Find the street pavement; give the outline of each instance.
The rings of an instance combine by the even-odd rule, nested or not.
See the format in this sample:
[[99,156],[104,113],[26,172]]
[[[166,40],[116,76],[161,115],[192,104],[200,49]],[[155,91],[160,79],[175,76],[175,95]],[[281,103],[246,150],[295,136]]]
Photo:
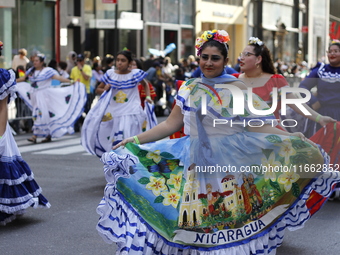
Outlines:
[[[35,179],[42,188],[44,196],[51,202],[51,209],[37,209],[29,208],[25,214],[10,224],[0,227],[0,255],[15,255],[19,254],[28,255],[102,255],[115,254],[116,244],[106,244],[97,232],[96,225],[99,217],[95,210],[103,195],[103,191],[106,183],[103,172],[103,166],[98,157],[86,153],[80,144],[80,132],[73,135],[68,135],[45,144],[31,144],[26,140],[31,134],[22,134],[14,136],[24,159],[30,166],[35,175]],[[277,255],[340,255],[340,200],[328,201],[323,208],[306,223],[304,228],[293,232],[287,231],[282,246],[277,250]],[[159,118],[160,123],[166,118]]]

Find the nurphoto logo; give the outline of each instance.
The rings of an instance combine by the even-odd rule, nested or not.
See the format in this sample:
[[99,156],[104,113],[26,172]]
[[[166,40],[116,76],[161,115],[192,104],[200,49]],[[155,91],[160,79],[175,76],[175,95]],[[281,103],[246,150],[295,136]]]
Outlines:
[[[288,105],[296,105],[299,110],[305,115],[312,115],[302,104],[309,101],[311,97],[311,93],[309,90],[302,88],[297,88],[283,87],[281,90],[281,115],[285,116],[287,114],[286,107]],[[244,92],[239,88],[233,85],[223,84],[216,84],[214,88],[224,88],[229,89],[234,99],[233,102],[233,115],[244,115],[245,108],[244,101]],[[269,109],[261,110],[256,109],[253,105],[253,95],[252,88],[248,88],[247,93],[248,101],[247,99],[248,108],[250,112],[256,115],[262,116],[269,115],[274,113],[277,107],[278,103],[278,89],[273,87],[272,96],[272,105]],[[270,119],[266,120],[256,119],[248,120],[249,123],[245,123],[245,119],[243,122],[236,122],[231,120],[221,119],[214,119],[214,128],[216,124],[225,124],[230,123],[231,125],[236,124],[242,124],[252,126],[251,122],[252,123],[257,124],[253,126],[263,126],[265,121],[271,120],[274,127],[277,120]],[[202,95],[201,102],[202,106],[201,111],[202,115],[207,115],[207,95]],[[303,98],[287,98],[286,95],[288,93],[301,93],[306,96]],[[297,121],[293,119],[287,119],[281,122],[282,126],[283,125],[288,122],[294,122],[294,124],[290,126],[286,124],[286,127],[294,127],[297,125]]]

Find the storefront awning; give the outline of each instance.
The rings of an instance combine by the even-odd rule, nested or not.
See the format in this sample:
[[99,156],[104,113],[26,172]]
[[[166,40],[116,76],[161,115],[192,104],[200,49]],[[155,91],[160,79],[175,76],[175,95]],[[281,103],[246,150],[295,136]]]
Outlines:
[[[117,21],[117,25],[118,29],[142,30],[143,28],[143,22],[141,19],[141,14],[139,13],[127,12],[122,12],[120,17]],[[90,28],[103,29],[113,29],[115,28],[116,20],[114,19],[92,19],[89,24]]]
[[15,0],[0,0],[0,8],[15,8]]

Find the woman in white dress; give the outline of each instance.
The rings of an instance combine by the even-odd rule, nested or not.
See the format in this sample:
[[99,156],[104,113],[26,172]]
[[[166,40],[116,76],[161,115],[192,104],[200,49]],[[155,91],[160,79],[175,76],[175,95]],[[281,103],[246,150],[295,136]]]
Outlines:
[[147,73],[139,69],[131,69],[130,66],[133,59],[131,51],[122,51],[117,54],[116,61],[116,68],[108,70],[104,75],[101,82],[96,90],[96,94],[101,94],[99,101],[90,111],[87,115],[82,128],[82,144],[89,153],[100,156],[105,152],[111,150],[112,145],[125,138],[138,134],[142,132],[142,125],[146,118],[145,114],[142,108],[138,88],[138,84],[141,82],[145,89],[146,93],[146,101],[151,102],[149,86],[142,80],[146,77]]
[[[61,81],[59,82],[71,83],[71,81],[59,75],[57,71],[49,67],[45,67],[44,61],[46,57],[42,54],[38,54],[34,59],[34,66],[28,69],[24,77],[17,79],[17,82],[23,82],[18,84],[18,90],[20,97],[24,99],[25,103],[32,109],[32,114],[34,122],[33,129],[33,136],[27,140],[35,144],[37,141],[37,137],[46,137],[41,142],[50,142],[52,137],[57,138],[67,133],[71,134],[74,133],[74,124],[81,114],[85,103],[86,103],[86,95],[85,86],[77,81],[73,86],[53,88],[51,85],[53,79]],[[30,83],[24,83],[27,78]]]
[[[27,164],[22,158],[12,134],[8,122],[7,103],[16,97],[15,90],[16,87],[15,74],[13,70],[0,69],[0,224],[3,225],[15,219],[16,215],[23,214],[25,209],[29,207],[45,207],[49,209],[50,205],[46,198],[41,194],[42,190],[41,189],[34,179],[34,175]],[[0,56],[1,54],[2,42],[0,42]]]
[[[275,127],[271,122],[275,117],[271,115],[256,115],[250,109],[250,105],[259,110],[268,109],[268,105],[260,98],[254,94],[248,94],[244,83],[227,74],[224,67],[228,64],[229,40],[228,32],[222,30],[204,31],[196,41],[197,53],[200,57],[200,67],[203,73],[202,77],[188,80],[180,87],[173,110],[167,119],[152,129],[138,135],[125,139],[114,147],[112,151],[103,154],[101,160],[104,164],[105,177],[108,182],[104,191],[104,196],[97,208],[100,217],[96,229],[107,243],[115,243],[116,254],[143,255],[147,254],[206,255],[274,255],[283,240],[285,229],[291,230],[300,228],[311,216],[314,203],[306,202],[312,192],[318,193],[322,199],[326,199],[331,193],[333,185],[340,182],[339,173],[327,168],[328,156],[301,133],[288,133]],[[162,139],[183,128],[186,136],[178,139]],[[326,165],[321,174],[312,173],[307,170],[319,163]],[[244,102],[240,114],[235,114],[240,102]],[[241,91],[238,96],[230,90]],[[223,124],[214,125],[220,120]],[[252,103],[247,101],[252,96]]]

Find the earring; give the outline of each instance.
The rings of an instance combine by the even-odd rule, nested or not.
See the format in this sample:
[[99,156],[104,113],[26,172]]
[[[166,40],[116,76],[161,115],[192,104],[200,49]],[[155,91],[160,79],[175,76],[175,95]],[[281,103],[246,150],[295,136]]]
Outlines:
[[256,66],[256,68],[259,68],[259,63],[257,63]]

